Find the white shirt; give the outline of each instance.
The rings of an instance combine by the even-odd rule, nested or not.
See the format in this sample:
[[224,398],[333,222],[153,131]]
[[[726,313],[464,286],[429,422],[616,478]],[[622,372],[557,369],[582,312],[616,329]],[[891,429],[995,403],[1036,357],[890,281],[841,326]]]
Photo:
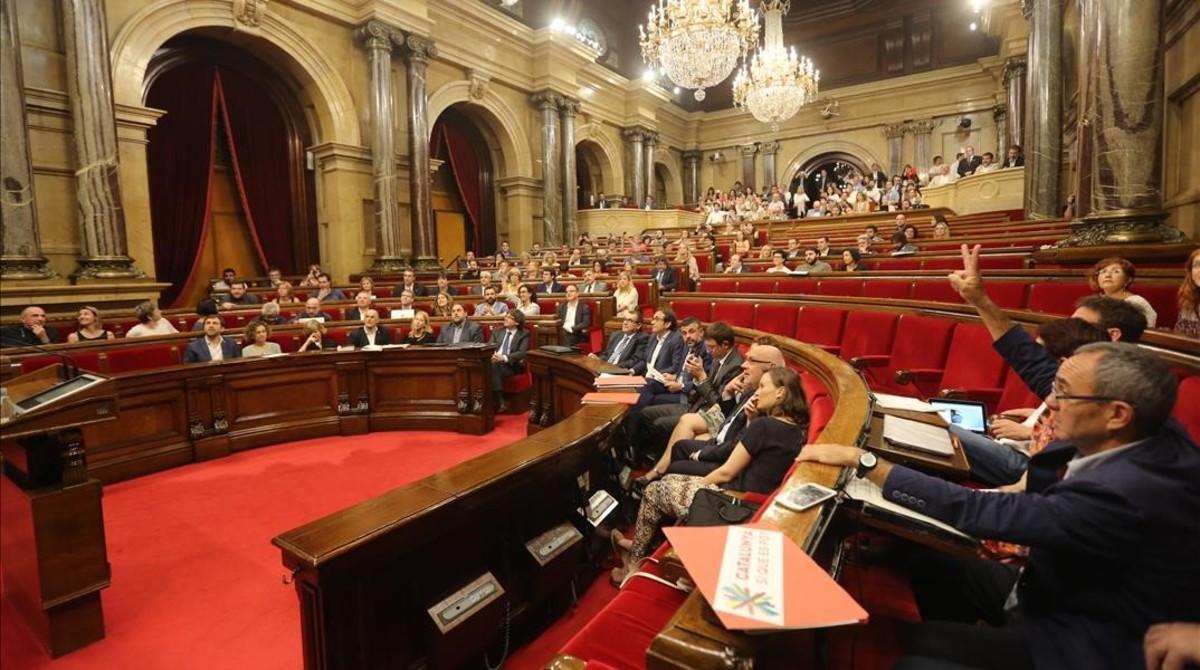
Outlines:
[[576,314],[578,306],[578,301],[565,303],[564,322],[564,329],[569,333],[574,333]]
[[140,323],[130,328],[126,333],[125,337],[135,337],[171,334],[178,332],[176,328],[165,318],[160,318],[156,326],[151,326],[147,323]]
[[215,345],[212,340],[211,340],[206,337],[205,340],[209,350],[211,359],[213,361],[218,361],[223,360],[223,338],[218,338]]
[[371,346],[375,345],[376,336],[378,333],[378,328],[372,329],[367,329],[365,326],[363,329],[368,345]]
[[656,378],[661,378],[661,374],[656,370],[656,361],[667,336],[665,334],[656,337],[656,342],[648,363],[648,368],[649,376]]
[[1146,438],[1105,451],[1086,456],[1077,456],[1067,463],[1066,473],[1063,478],[1064,480],[1076,475],[1081,474],[1098,466],[1116,454],[1148,442],[1150,438]]

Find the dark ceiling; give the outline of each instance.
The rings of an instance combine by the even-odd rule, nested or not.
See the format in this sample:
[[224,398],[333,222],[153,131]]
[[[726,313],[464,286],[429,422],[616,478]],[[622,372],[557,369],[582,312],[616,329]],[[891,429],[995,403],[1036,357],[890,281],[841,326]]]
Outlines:
[[[822,90],[972,62],[979,58],[998,53],[998,41],[968,27],[974,17],[966,0],[792,0],[790,11],[784,17],[784,42],[813,60],[820,71]],[[637,26],[644,21],[653,0],[521,0],[514,9],[522,21],[535,28],[547,27],[556,16],[573,23],[588,17],[602,28],[610,50],[601,61],[627,78],[640,77],[645,69],[637,39]],[[732,107],[731,78],[708,90],[707,100],[697,104],[686,89],[674,98],[688,110],[712,111]],[[483,0],[496,5],[499,0]]]

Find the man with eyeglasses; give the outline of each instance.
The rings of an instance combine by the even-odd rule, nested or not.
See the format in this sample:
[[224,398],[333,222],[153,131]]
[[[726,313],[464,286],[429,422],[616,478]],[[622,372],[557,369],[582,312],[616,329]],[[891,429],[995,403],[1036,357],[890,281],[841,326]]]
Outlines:
[[[1168,620],[1200,620],[1200,541],[1200,452],[1171,413],[1177,398],[1177,380],[1166,362],[1133,344],[1114,342],[1083,345],[1061,365],[1039,347],[1024,348],[1013,364],[1032,389],[1046,388],[1046,403],[1055,415],[1055,439],[1030,459],[1025,491],[975,491],[892,464],[852,446],[808,445],[798,460],[850,467],[882,489],[882,496],[980,537],[1030,546],[1024,569],[985,559],[962,560],[934,554],[914,564],[914,590],[925,622],[914,631],[910,653],[917,657],[970,665],[985,657],[991,666],[1011,668],[1040,667],[1070,668],[1137,667],[1143,662],[1141,639],[1151,625]],[[964,269],[951,277],[961,295],[978,307],[985,297],[978,269],[978,246],[972,252],[963,247]],[[1002,354],[1008,345],[990,324]]]
[[621,330],[610,335],[606,345],[600,354],[590,353],[588,357],[602,359],[612,365],[631,370],[640,361],[645,361],[645,349],[648,338],[646,334],[642,332],[643,318],[641,312],[634,312],[629,314],[623,319]]
[[58,334],[55,328],[46,325],[46,313],[44,309],[38,306],[28,306],[20,314],[21,323],[3,327],[0,331],[0,347],[39,346],[58,342]]

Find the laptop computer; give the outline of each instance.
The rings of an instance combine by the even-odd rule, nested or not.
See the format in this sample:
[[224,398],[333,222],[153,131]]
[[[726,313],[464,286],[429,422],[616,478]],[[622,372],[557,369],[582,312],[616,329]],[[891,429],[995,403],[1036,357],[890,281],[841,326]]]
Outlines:
[[950,425],[955,425],[975,433],[986,435],[988,430],[987,409],[985,403],[977,401],[939,398],[928,400],[929,404],[935,407],[942,418]]

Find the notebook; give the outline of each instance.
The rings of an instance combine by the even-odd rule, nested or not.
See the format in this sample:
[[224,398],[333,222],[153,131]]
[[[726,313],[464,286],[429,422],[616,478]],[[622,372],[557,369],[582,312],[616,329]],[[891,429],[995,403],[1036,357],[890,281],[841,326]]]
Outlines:
[[883,418],[882,440],[891,445],[947,457],[954,456],[954,447],[948,430],[944,427],[908,419],[886,413]]

